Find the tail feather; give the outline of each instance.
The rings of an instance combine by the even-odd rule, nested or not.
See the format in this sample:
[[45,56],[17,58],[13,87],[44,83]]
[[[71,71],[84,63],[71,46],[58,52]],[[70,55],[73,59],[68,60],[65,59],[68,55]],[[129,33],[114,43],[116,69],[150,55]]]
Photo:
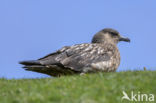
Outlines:
[[41,65],[41,63],[37,60],[32,60],[28,61],[23,61],[19,62],[20,64],[27,65]]
[[65,67],[60,63],[55,63],[46,65],[45,63],[44,65],[42,61],[42,64],[40,60],[32,60],[30,61],[24,61],[18,62],[23,65],[24,65],[23,68],[28,71],[32,71],[45,74],[52,76],[57,77],[61,75],[65,75],[72,74],[75,72],[71,70],[70,69]]
[[62,68],[60,68],[55,65],[51,65],[51,67],[50,67],[43,65],[27,65],[23,67],[24,69],[28,71],[32,71],[45,74],[56,77],[60,76],[61,72],[62,74],[63,75],[64,75],[63,71],[60,69]]
[[33,68],[39,68],[37,69],[45,68],[45,66],[39,65],[27,65],[22,68],[28,68],[26,69],[30,68],[28,69]]

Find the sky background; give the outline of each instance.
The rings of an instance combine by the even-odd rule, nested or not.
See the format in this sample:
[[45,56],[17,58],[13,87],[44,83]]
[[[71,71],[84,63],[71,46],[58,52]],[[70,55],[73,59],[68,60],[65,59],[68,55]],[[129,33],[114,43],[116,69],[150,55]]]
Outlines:
[[46,75],[23,70],[18,62],[22,60],[30,60],[37,59],[57,50],[64,46],[69,46],[75,44],[85,43],[89,43],[94,34],[100,30],[107,27],[113,28],[119,31],[122,35],[131,39],[131,43],[120,42],[118,45],[121,55],[121,64],[117,71],[134,70],[139,70],[145,67],[150,70],[155,70],[156,66],[155,64],[156,62],[156,0],[0,0],[0,66],[0,78],[2,77],[11,79],[12,78],[32,78],[49,77]]

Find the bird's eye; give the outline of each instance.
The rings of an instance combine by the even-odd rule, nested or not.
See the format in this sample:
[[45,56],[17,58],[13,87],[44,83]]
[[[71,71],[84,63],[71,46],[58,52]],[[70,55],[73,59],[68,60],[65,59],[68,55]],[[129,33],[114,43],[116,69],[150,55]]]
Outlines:
[[118,36],[118,33],[111,32],[112,36]]

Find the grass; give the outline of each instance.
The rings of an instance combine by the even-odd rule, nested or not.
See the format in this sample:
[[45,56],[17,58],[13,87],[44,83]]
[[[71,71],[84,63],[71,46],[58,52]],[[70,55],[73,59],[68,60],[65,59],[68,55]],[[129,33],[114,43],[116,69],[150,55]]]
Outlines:
[[126,100],[121,101],[122,95],[123,97],[122,91],[125,91],[129,96],[132,90],[136,93],[140,93],[154,94],[156,97],[156,71],[138,71],[130,72],[132,71],[127,71],[127,72],[105,73],[87,74],[83,76],[76,75],[57,78],[32,79],[11,80],[1,79],[0,80],[0,103],[127,103],[130,101]]

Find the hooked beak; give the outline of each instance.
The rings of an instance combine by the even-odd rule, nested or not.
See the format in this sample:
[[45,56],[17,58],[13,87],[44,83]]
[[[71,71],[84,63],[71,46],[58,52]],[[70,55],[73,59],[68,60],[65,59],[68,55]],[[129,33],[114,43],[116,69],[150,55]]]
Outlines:
[[131,42],[130,41],[130,39],[129,38],[121,37],[120,36],[119,41]]

